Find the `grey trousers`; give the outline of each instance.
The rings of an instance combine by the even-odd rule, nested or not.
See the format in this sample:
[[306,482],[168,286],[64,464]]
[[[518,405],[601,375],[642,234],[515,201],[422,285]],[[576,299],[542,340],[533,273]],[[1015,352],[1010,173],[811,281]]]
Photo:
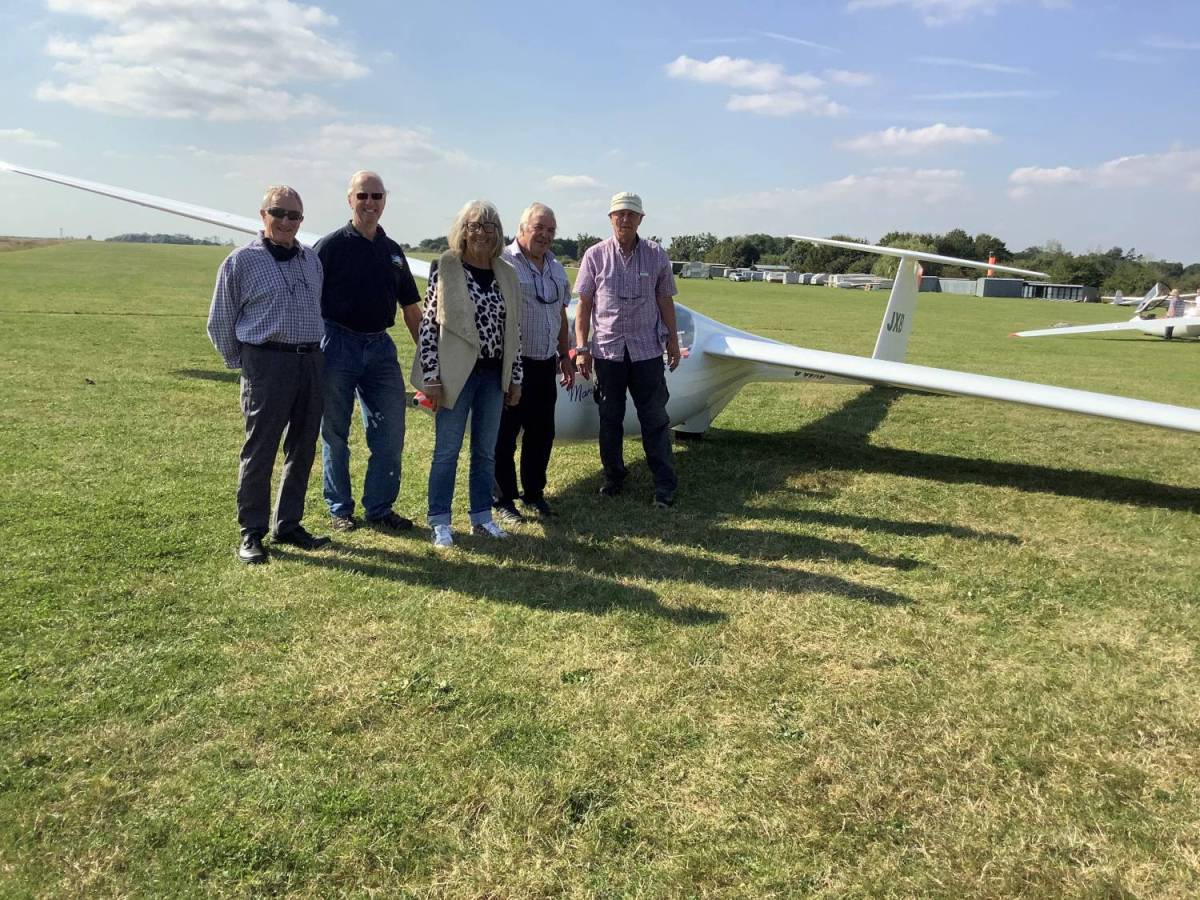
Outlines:
[[320,351],[301,354],[266,350],[253,345],[242,345],[241,405],[245,420],[246,437],[241,451],[237,492],[238,521],[242,534],[255,533],[262,537],[269,529],[271,480],[275,460],[282,438],[284,453],[284,462],[275,509],[275,534],[286,533],[299,525],[303,517],[305,497],[321,422],[323,357]]

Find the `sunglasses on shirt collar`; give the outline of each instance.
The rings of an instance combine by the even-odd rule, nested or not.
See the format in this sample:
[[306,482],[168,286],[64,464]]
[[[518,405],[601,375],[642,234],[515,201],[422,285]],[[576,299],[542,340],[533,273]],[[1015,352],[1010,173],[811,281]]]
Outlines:
[[278,207],[272,207],[265,210],[269,215],[276,219],[285,219],[296,222],[302,221],[304,217],[303,213],[299,211],[288,210]]

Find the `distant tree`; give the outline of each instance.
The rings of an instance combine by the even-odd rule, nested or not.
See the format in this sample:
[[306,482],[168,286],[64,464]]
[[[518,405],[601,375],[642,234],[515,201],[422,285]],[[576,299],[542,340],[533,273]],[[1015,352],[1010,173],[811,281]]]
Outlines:
[[1096,260],[1090,257],[1075,257],[1070,254],[1062,254],[1050,269],[1049,273],[1053,282],[1099,287],[1104,280],[1104,272]]
[[1147,266],[1140,262],[1121,259],[1099,285],[1104,293],[1112,293],[1119,290],[1128,295],[1132,296],[1146,293],[1154,284],[1156,280],[1155,276]]
[[990,255],[995,254],[997,263],[1004,264],[1013,260],[1013,255],[1002,240],[986,233],[977,233],[974,239],[974,248],[972,257],[979,261],[987,261]]
[[588,249],[602,240],[601,238],[587,233],[578,233],[575,238],[578,253],[577,258],[581,259]]
[[558,258],[575,260],[579,259],[581,255],[578,249],[578,245],[576,241],[568,238],[555,238],[551,244],[551,250]]
[[737,268],[747,268],[758,262],[761,256],[761,252],[756,242],[747,236],[740,236],[736,238],[726,238],[718,242],[704,257],[704,261],[716,264]]
[[215,238],[209,239],[198,239],[186,234],[140,233],[127,233],[104,239],[108,242],[121,242],[182,245],[219,245],[220,241]]
[[448,237],[443,236],[437,236],[424,239],[419,242],[418,249],[424,252],[434,252],[441,253],[446,251],[449,247]]
[[718,242],[715,235],[706,232],[698,235],[680,235],[672,237],[668,250],[668,254],[671,259],[677,261],[702,261]]
[[[787,264],[798,271],[837,274],[854,271],[869,271],[875,257],[870,253],[823,245],[810,244],[806,242],[793,242],[784,254]],[[842,235],[834,235],[833,239],[865,244],[865,239]],[[865,269],[861,268],[865,260],[871,260]]]
[[[898,236],[886,235],[881,240],[881,245],[905,249],[918,250],[931,253],[937,252],[930,235],[920,235],[910,234],[902,237]],[[900,262],[898,258],[890,256],[878,256],[875,260],[870,270],[872,274],[887,278],[895,278]],[[927,270],[926,274],[936,274]],[[926,268],[933,268],[927,264]]]
[[670,259],[676,261],[692,261],[697,252],[698,240],[697,235],[677,235],[672,237],[667,252]]

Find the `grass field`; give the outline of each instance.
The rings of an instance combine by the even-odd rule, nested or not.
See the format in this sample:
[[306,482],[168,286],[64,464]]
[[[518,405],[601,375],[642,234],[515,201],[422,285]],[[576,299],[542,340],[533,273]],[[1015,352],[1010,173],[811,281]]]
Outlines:
[[[277,552],[271,565],[250,570],[235,562],[234,486],[240,429],[235,376],[223,371],[203,329],[220,248],[71,243],[0,254],[2,492],[0,499],[0,897],[118,896],[707,897],[1193,897],[1200,894],[1200,717],[1196,575],[1200,560],[1200,455],[1191,436],[998,404],[847,387],[751,386],[702,441],[678,449],[679,507],[656,515],[638,445],[629,443],[635,490],[601,503],[594,446],[556,449],[549,492],[563,516],[499,546],[464,538],[449,557],[434,555],[423,531],[398,539],[361,529],[322,553]],[[1112,308],[922,295],[910,361],[1196,404],[1200,345],[1111,336],[1021,342],[1005,336],[1016,329],[1121,318]],[[683,281],[683,303],[748,330],[805,346],[870,353],[884,297],[796,286]],[[411,416],[400,512],[423,515],[432,420]],[[325,530],[318,478],[312,479],[308,524]],[[364,448],[356,434],[355,481],[361,483]]]

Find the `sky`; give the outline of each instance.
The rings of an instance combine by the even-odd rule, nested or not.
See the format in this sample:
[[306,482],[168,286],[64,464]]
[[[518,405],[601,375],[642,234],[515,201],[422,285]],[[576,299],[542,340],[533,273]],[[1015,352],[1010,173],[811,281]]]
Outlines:
[[[267,184],[290,183],[304,196],[308,232],[331,231],[349,219],[344,190],[353,170],[376,169],[390,190],[382,226],[400,242],[444,234],[461,204],[479,197],[495,201],[510,234],[523,208],[536,199],[556,209],[560,236],[610,233],[606,215],[610,194],[632,189],[645,200],[644,237],[697,233],[846,234],[873,242],[889,231],[988,231],[1016,250],[1054,240],[1076,253],[1115,247],[1186,264],[1200,259],[1200,3],[1169,0],[853,0],[560,4],[324,2],[317,6],[281,0],[7,0],[0,9],[0,159],[253,216]],[[233,232],[0,172],[0,235],[105,237],[131,231],[178,232],[243,241]]]

